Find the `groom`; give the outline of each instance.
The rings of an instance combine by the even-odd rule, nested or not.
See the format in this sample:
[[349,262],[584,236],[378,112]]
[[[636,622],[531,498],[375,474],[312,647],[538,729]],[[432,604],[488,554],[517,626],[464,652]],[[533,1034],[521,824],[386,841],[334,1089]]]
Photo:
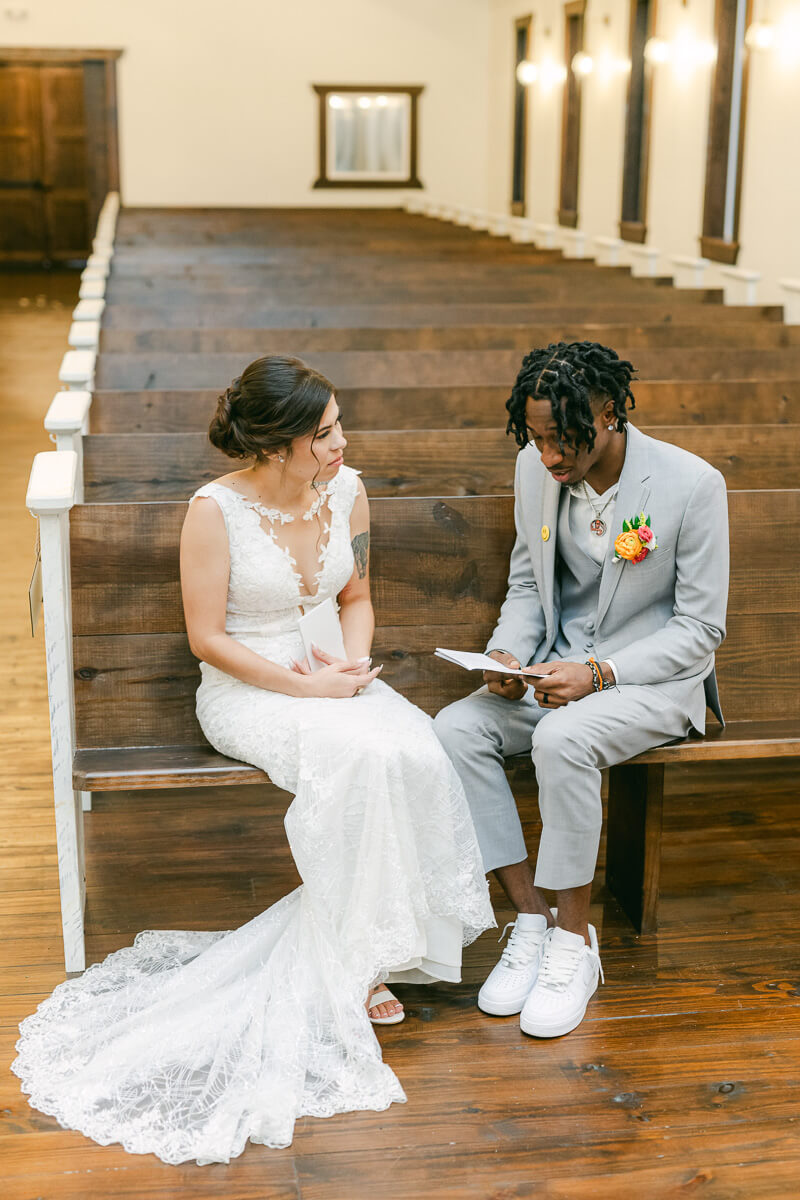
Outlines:
[[[707,704],[722,722],[714,670],[714,652],[724,638],[728,580],[728,531],[724,477],[703,460],[672,445],[645,436],[628,422],[633,368],[612,350],[591,342],[552,345],[526,355],[508,402],[508,428],[520,446],[515,477],[516,542],[512,552],[507,595],[486,652],[498,661],[498,671],[485,672],[483,688],[439,712],[434,725],[464,784],[487,872],[493,870],[518,914],[505,950],[479,992],[478,1007],[493,1015],[519,1014],[522,1032],[542,1038],[566,1034],[579,1025],[602,972],[596,930],[587,920],[602,822],[601,770],[658,745],[704,729]],[[529,864],[517,808],[503,770],[504,757],[531,752],[537,778],[542,831],[535,871]],[[500,668],[531,666],[524,679]],[[551,911],[543,889],[555,890],[558,906]]]

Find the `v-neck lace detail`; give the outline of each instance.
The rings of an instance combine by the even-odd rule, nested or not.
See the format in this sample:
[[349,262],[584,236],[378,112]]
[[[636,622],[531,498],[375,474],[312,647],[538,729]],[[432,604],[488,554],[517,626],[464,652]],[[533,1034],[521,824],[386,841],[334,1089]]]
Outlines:
[[266,508],[221,483],[215,481],[200,488],[192,497],[212,497],[222,511],[229,542],[230,569],[226,615],[226,631],[241,640],[278,639],[297,634],[297,619],[302,609],[309,610],[328,597],[334,601],[347,583],[354,568],[349,521],[357,490],[358,471],[343,465],[328,487],[326,499],[327,513],[323,525],[323,541],[318,554],[318,569],[309,585],[297,569],[297,563],[289,548],[278,542],[274,529],[264,525],[259,509]]

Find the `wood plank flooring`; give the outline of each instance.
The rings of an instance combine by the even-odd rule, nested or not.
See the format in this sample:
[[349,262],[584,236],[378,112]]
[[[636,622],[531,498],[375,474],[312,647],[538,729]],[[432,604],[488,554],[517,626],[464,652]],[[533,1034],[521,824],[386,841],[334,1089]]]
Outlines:
[[[462,985],[404,989],[407,1022],[380,1032],[386,1055],[405,1087],[409,1103],[388,1110],[299,1123],[293,1147],[277,1152],[252,1146],[230,1166],[176,1168],[94,1144],[30,1109],[9,1070],[17,1024],[63,978],[42,635],[30,639],[26,591],[33,562],[34,525],[23,504],[32,453],[50,447],[41,425],[65,345],[75,277],[0,276],[0,374],[5,416],[0,493],[4,514],[5,569],[0,575],[1,781],[0,868],[0,1195],[3,1200],[167,1200],[216,1196],[232,1200],[584,1200],[647,1200],[698,1195],[706,1200],[794,1200],[800,1178],[800,934],[796,900],[800,882],[797,763],[679,768],[668,772],[660,932],[639,939],[599,884],[593,898],[607,980],[577,1033],[549,1043],[524,1039],[514,1019],[494,1020],[477,1013],[474,994],[499,951],[492,932],[466,952]],[[89,869],[88,952],[93,962],[147,927],[234,927],[263,909],[297,883],[282,831],[282,794],[268,787],[99,795],[86,821]],[[520,800],[532,849],[538,832],[534,795]],[[498,906],[499,925],[511,915]]]

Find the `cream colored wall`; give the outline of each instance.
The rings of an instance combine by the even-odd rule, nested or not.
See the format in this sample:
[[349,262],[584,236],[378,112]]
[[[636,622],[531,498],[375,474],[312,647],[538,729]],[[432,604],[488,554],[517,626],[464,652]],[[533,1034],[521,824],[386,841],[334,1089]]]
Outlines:
[[[800,191],[800,156],[797,152],[796,114],[800,109],[800,0],[779,0],[770,7],[771,20],[782,24],[776,50],[751,54],[738,265],[763,272],[758,298],[768,302],[780,301],[779,277],[800,275],[800,225],[797,214]],[[648,243],[661,249],[660,269],[668,273],[672,253],[698,256],[702,217],[711,66],[697,66],[685,72],[666,65],[655,69],[647,223]],[[563,0],[492,0],[490,46],[489,207],[507,212],[510,193],[514,18],[533,14],[532,58],[539,63],[548,55],[563,63]],[[617,236],[620,211],[626,80],[623,73],[604,77],[597,70],[584,83],[581,138],[579,226],[590,235]],[[527,215],[538,221],[554,222],[558,206],[562,85],[545,92],[537,82],[529,90]],[[587,0],[585,46],[595,59],[627,55],[629,0]],[[657,35],[670,39],[686,27],[698,38],[712,39],[714,0],[659,0]],[[722,281],[716,266],[707,272],[710,285]]]
[[317,171],[317,100],[310,83],[402,83],[426,85],[420,101],[420,177],[430,193],[443,200],[483,206],[486,202],[488,127],[487,74],[488,0],[302,0],[230,0],[215,6],[201,0],[20,0],[10,9],[0,10],[0,42],[6,45],[121,47],[125,52],[118,65],[122,188],[128,205],[323,205],[397,204],[403,191],[312,190]]

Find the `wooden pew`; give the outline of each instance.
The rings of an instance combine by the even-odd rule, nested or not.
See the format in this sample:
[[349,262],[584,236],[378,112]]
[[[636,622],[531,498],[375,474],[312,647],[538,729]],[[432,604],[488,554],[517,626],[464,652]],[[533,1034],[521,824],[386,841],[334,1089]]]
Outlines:
[[[79,792],[266,782],[257,768],[219,756],[205,743],[195,717],[194,695],[200,673],[186,641],[179,587],[178,544],[186,503],[88,505],[72,508],[76,455],[51,451],[36,457],[26,503],[40,518],[57,834],[67,970],[83,969],[83,849]],[[800,536],[800,491],[731,492],[732,568],[728,637],[718,657],[720,685],[728,728],[656,750],[610,773],[607,882],[642,930],[655,923],[664,767],[667,763],[788,756],[800,753],[800,677],[794,666],[800,646],[800,598],[793,555],[765,553],[765,546],[793,546]],[[385,679],[430,713],[469,691],[475,681],[432,655],[437,644],[479,648],[485,644],[503,598],[513,531],[513,499],[508,496],[377,500],[372,503],[373,584],[377,623],[374,657],[385,664]]]
[[487,323],[495,326],[513,324],[569,326],[595,323],[622,324],[648,323],[696,320],[704,324],[781,324],[781,306],[737,307],[710,303],[675,306],[670,293],[660,292],[656,302],[649,304],[644,315],[640,303],[599,303],[591,307],[580,303],[579,297],[573,305],[486,303],[464,304],[457,300],[446,304],[348,304],[266,308],[258,304],[243,306],[226,301],[212,306],[200,295],[184,306],[162,306],[114,304],[103,314],[103,333],[122,331],[151,333],[157,329],[166,341],[172,329],[202,334],[206,330],[228,329],[247,330],[293,329],[404,328]]
[[[678,424],[790,424],[800,422],[800,379],[716,382],[678,381],[637,381],[634,385],[636,404],[632,419],[649,427]],[[511,391],[508,385],[480,387],[337,388],[337,395],[348,429],[505,428],[507,415],[504,404]],[[154,389],[143,391],[100,390],[94,394],[91,413],[91,429],[98,433],[139,432],[206,432],[216,406],[219,389]]]
[[[512,492],[517,451],[516,442],[501,429],[459,429],[453,430],[347,431],[346,462],[360,470],[369,496],[471,496]],[[202,484],[241,466],[214,448],[203,433],[90,435],[83,439],[83,482],[85,502],[103,503],[186,499]],[[800,426],[674,426],[658,428],[656,435],[706,459],[724,474],[730,490],[800,487]]]
[[101,333],[100,350],[101,354],[136,354],[146,359],[152,354],[243,354],[255,357],[266,352],[299,356],[312,352],[358,350],[392,350],[511,349],[525,355],[533,346],[545,346],[554,342],[594,341],[611,347],[624,346],[632,350],[680,347],[771,349],[800,346],[800,327],[762,321],[716,322],[711,315],[705,323],[678,321],[629,324],[600,323],[599,317],[594,323],[579,324],[573,321],[561,325],[521,324],[450,324],[441,326],[391,327],[220,329],[154,329],[141,332],[111,329]]
[[[365,388],[425,386],[511,386],[520,366],[521,352],[513,350],[465,350],[457,351],[373,351],[313,352],[303,356],[305,362],[328,377],[336,388],[353,387]],[[739,348],[721,350],[697,348],[653,350],[616,347],[621,357],[632,360],[643,380],[687,379],[733,380],[794,378],[800,373],[800,346],[766,352]],[[145,355],[103,354],[97,364],[96,383],[97,389],[223,388],[243,370],[253,355],[239,354],[184,354],[154,353]]]

